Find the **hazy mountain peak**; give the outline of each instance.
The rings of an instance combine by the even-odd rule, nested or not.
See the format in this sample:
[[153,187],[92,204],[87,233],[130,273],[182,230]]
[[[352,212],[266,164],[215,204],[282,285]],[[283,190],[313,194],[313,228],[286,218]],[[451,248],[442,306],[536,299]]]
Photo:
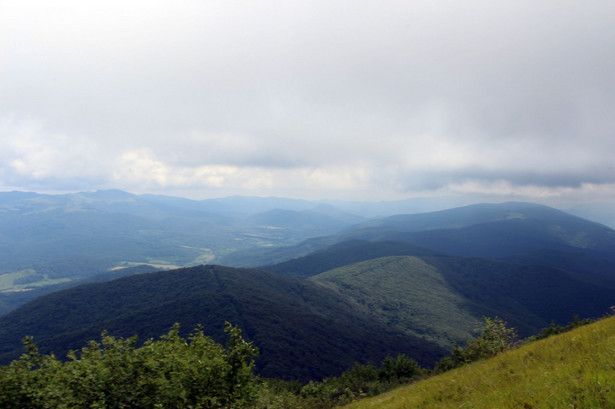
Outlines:
[[92,198],[99,200],[115,201],[116,200],[134,200],[137,196],[133,194],[120,190],[116,189],[108,189],[106,190],[99,190],[92,192],[83,192],[78,195],[82,196]]

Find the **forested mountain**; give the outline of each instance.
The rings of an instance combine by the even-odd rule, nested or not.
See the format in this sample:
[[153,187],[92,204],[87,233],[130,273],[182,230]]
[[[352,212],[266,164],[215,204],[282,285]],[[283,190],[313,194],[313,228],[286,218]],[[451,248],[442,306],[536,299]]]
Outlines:
[[140,265],[133,267],[129,267],[117,270],[104,272],[100,274],[78,278],[70,281],[65,281],[55,284],[37,287],[33,288],[28,291],[22,291],[0,292],[0,315],[4,315],[17,307],[37,298],[47,294],[84,284],[108,281],[136,274],[142,274],[158,270],[154,267],[146,265]]
[[264,376],[279,376],[304,380],[339,374],[356,362],[377,362],[387,355],[404,353],[429,367],[455,344],[461,344],[473,336],[482,316],[500,316],[506,319],[526,337],[553,321],[561,324],[569,322],[574,316],[595,317],[605,314],[614,301],[615,281],[611,277],[589,276],[542,265],[522,265],[492,260],[432,255],[418,256],[390,256],[354,263],[313,276],[307,281],[258,270],[205,266],[131,276],[108,282],[81,286],[41,297],[0,318],[0,343],[4,360],[18,356],[19,340],[26,335],[33,335],[44,352],[52,350],[62,357],[69,348],[77,348],[89,339],[95,339],[103,329],[124,337],[138,334],[142,339],[160,336],[178,321],[186,331],[202,323],[209,334],[220,340],[224,322],[228,321],[242,328],[247,336],[262,350],[257,366]]
[[[36,299],[0,318],[0,351],[5,360],[17,356],[21,337],[32,334],[43,352],[53,350],[61,356],[107,330],[119,336],[159,337],[178,321],[186,333],[201,323],[215,339],[221,339],[225,320],[242,328],[246,336],[261,349],[257,367],[262,375],[308,380],[341,373],[355,362],[379,362],[384,356],[405,353],[428,367],[452,348],[470,338],[484,316],[502,316],[526,336],[553,322],[565,324],[575,316],[600,317],[615,303],[615,230],[548,207],[526,203],[481,204],[423,214],[399,215],[367,221],[326,204],[270,198],[232,198],[201,202],[161,196],[138,196],[119,191],[101,192],[50,196],[22,193],[0,194],[0,255],[5,261],[0,272],[0,309],[7,311],[51,289],[64,289]],[[177,269],[173,268],[214,262],[262,267],[245,269],[209,265]],[[117,280],[65,289],[98,273],[96,281]],[[143,270],[118,270],[142,263],[151,265]],[[171,271],[150,272],[163,267]]]
[[308,380],[339,374],[356,362],[379,362],[387,355],[405,353],[425,365],[432,364],[447,352],[434,343],[388,328],[366,311],[356,310],[352,299],[338,296],[335,292],[317,283],[285,277],[263,271],[211,266],[202,266],[164,272],[136,275],[108,282],[85,285],[43,296],[0,318],[0,346],[5,362],[18,356],[21,337],[31,334],[43,352],[53,351],[62,358],[70,348],[79,348],[88,340],[98,338],[103,330],[124,337],[138,334],[141,339],[161,336],[177,321],[187,333],[200,323],[216,339],[224,339],[222,331],[226,320],[242,328],[246,337],[261,349],[257,364],[261,375]]
[[389,327],[436,342],[449,349],[472,338],[483,316],[500,316],[516,327],[521,336],[529,336],[553,321],[561,325],[571,321],[575,315],[586,317],[598,317],[608,312],[615,299],[615,279],[602,277],[589,278],[582,274],[540,265],[520,265],[485,259],[442,256],[391,256],[355,263],[312,276],[311,280],[327,285],[341,295],[353,299],[357,310],[364,310],[374,314]]
[[236,207],[228,199],[221,207],[208,202],[153,196],[139,196],[120,191],[102,191],[64,195],[40,195],[17,192],[0,193],[0,255],[6,261],[2,267],[4,274],[31,269],[40,275],[47,274],[51,280],[86,274],[82,265],[89,264],[92,273],[133,262],[167,265],[188,265],[211,261],[238,249],[260,246],[288,245],[316,235],[330,234],[361,219],[340,212],[334,217],[331,209],[313,202],[297,201],[301,206],[288,199],[279,199],[280,203],[292,207],[311,208],[301,210],[270,208],[278,203],[274,199],[264,199],[260,206],[255,205],[250,214],[242,203],[255,204],[257,199],[237,198]]

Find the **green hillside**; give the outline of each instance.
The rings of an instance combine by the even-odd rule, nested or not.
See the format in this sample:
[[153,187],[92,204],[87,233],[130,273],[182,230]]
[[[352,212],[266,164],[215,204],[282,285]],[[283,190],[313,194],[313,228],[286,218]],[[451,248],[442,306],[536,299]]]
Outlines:
[[501,316],[518,329],[521,336],[529,336],[546,326],[553,320],[560,324],[568,323],[576,315],[587,317],[598,317],[606,313],[612,304],[615,284],[611,278],[591,277],[547,266],[533,265],[521,265],[485,259],[442,256],[393,256],[374,259],[348,265],[311,277],[310,280],[335,291],[341,298],[353,303],[355,310],[374,315],[388,327],[435,342],[448,349],[474,336],[483,316]]
[[463,344],[479,328],[482,316],[500,316],[524,336],[534,334],[553,320],[560,325],[569,322],[576,315],[587,317],[603,316],[613,303],[615,284],[608,278],[582,275],[551,267],[513,264],[500,261],[444,256],[393,256],[359,262],[323,273],[308,280],[302,280],[264,271],[216,266],[204,266],[131,276],[104,283],[89,284],[43,296],[0,318],[0,357],[4,363],[19,356],[20,340],[26,335],[33,335],[42,352],[54,351],[60,357],[107,330],[113,335],[127,337],[138,334],[141,339],[159,337],[177,321],[188,330],[202,323],[209,334],[219,341],[225,321],[238,325],[261,350],[257,365],[261,375],[306,380],[338,375],[356,362],[379,362],[387,355],[406,354],[429,368],[457,343]]
[[481,325],[480,319],[465,308],[467,300],[453,289],[439,270],[417,257],[409,256],[395,256],[370,260],[335,269],[312,277],[313,280],[355,300],[357,309],[369,311],[376,314],[387,325],[399,327],[411,334],[439,343],[445,347],[452,348],[454,344],[472,338],[472,331]]
[[378,396],[353,403],[347,409],[406,409],[421,408],[425,409],[446,408],[535,408],[615,408],[615,368],[613,362],[615,350],[615,317],[611,317],[566,333],[545,339],[502,354],[488,360],[475,363],[392,391]]

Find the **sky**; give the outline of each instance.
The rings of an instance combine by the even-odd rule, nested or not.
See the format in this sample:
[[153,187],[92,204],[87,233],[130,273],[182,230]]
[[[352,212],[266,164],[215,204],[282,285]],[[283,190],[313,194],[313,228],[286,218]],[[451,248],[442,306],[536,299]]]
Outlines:
[[204,198],[234,195],[280,196],[311,199],[381,200],[446,196],[547,201],[615,201],[615,3],[611,0],[574,1],[566,0],[381,0],[284,0],[68,1],[0,0],[0,191],[66,192],[115,188],[137,193],[152,193]]

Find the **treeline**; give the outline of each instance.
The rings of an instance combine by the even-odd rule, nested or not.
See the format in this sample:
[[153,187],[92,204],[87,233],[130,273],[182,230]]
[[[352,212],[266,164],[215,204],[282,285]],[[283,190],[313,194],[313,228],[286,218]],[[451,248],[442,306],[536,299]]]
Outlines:
[[[575,315],[572,322],[564,326],[557,324],[553,321],[551,322],[550,326],[542,329],[541,332],[531,337],[527,338],[526,342],[531,342],[535,341],[566,332],[581,326],[590,324],[596,320],[592,319],[581,319]],[[615,307],[611,307],[611,311],[615,314]]]
[[361,398],[377,395],[400,385],[416,380],[429,372],[419,366],[416,361],[402,354],[395,357],[386,357],[380,365],[368,364],[357,364],[337,377],[330,377],[318,382],[311,381],[304,385],[294,382],[288,382],[277,380],[263,380],[259,408],[291,409],[326,409],[345,404]]
[[[477,338],[468,342],[465,347],[455,347],[451,356],[444,358],[431,370],[421,368],[417,362],[403,355],[385,358],[379,365],[358,363],[341,375],[302,385],[298,382],[259,378],[254,373],[254,360],[259,350],[242,338],[240,329],[227,323],[228,340],[225,346],[218,344],[197,328],[186,339],[179,335],[179,326],[175,325],[169,332],[158,340],[149,340],[137,348],[137,338],[116,338],[103,333],[101,342],[91,341],[79,352],[71,351],[66,361],[59,360],[53,355],[41,355],[31,338],[25,337],[24,342],[27,352],[9,365],[0,367],[0,408],[109,408],[142,409],[183,408],[326,409],[345,404],[357,399],[379,394],[405,383],[494,356],[519,344],[515,330],[508,327],[501,318],[484,318],[485,324]],[[593,321],[575,319],[572,323],[564,327],[553,324],[529,341],[564,332]]]

